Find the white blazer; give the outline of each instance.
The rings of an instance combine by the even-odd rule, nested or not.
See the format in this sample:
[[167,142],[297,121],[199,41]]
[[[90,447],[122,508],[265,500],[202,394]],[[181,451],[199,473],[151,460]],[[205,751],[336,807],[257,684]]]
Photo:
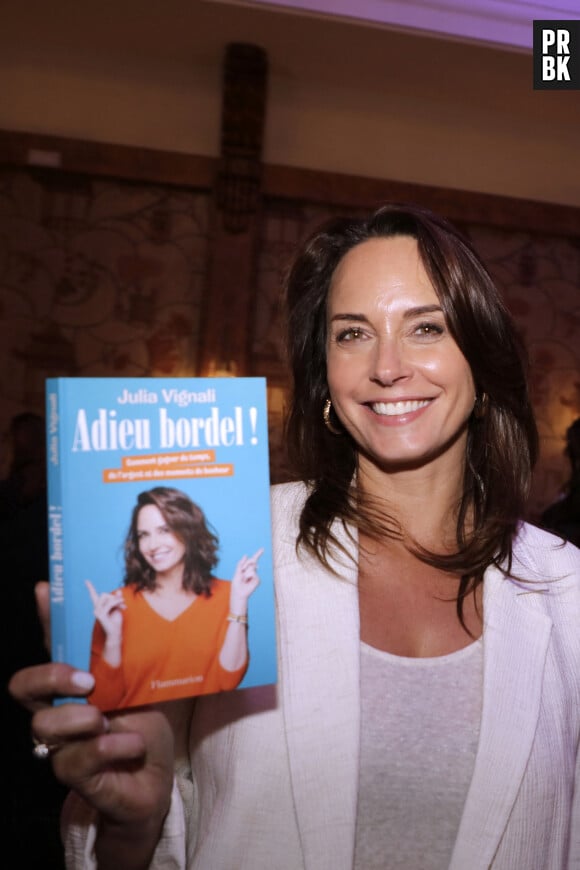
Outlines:
[[[352,870],[357,802],[360,716],[359,675],[359,618],[355,559],[337,560],[338,578],[309,555],[296,556],[297,521],[306,492],[300,483],[273,487],[273,524],[279,653],[279,685],[198,698],[190,730],[188,752],[179,767],[193,770],[193,781],[179,775],[164,833],[151,867],[196,870]],[[580,551],[539,529],[523,524],[515,544],[513,572],[528,582],[510,581],[491,567],[484,578],[484,692],[479,748],[449,870],[580,870]],[[68,807],[67,861],[70,868],[93,868],[94,818],[76,799]],[[341,527],[339,536],[350,552],[356,548]]]

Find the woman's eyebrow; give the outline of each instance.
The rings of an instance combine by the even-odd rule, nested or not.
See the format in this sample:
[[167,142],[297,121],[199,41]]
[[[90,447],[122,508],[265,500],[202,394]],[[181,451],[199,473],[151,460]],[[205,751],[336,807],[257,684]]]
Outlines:
[[411,318],[417,316],[421,316],[426,314],[439,313],[443,313],[441,306],[436,304],[421,306],[408,309],[403,313],[404,318]]
[[339,313],[332,316],[331,321],[349,321],[356,320],[364,322],[369,322],[367,316],[361,313],[350,313],[346,312],[344,313]]
[[[403,317],[407,319],[428,314],[437,313],[443,313],[441,306],[436,304],[418,306],[407,309],[403,312]],[[369,322],[368,318],[365,314],[359,313],[351,313],[346,312],[334,314],[331,318],[331,322],[338,321],[353,321]]]

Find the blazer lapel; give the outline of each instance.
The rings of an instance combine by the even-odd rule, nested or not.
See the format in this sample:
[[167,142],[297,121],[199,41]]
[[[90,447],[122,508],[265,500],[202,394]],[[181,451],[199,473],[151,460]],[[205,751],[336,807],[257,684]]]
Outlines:
[[[292,786],[306,870],[351,870],[354,844],[358,782],[360,711],[359,690],[359,620],[355,562],[346,559],[337,565],[338,577],[324,569],[316,559],[305,555],[297,562],[295,557],[279,570],[286,576],[277,589],[278,606],[280,617],[281,681],[287,745]],[[349,551],[356,549],[350,541],[346,541]]]
[[474,771],[449,870],[482,870],[491,866],[519,789],[533,741],[540,707],[543,676],[552,621],[526,601],[526,596],[534,594],[508,580],[496,569],[486,571],[484,586],[484,648],[483,704],[479,744]]

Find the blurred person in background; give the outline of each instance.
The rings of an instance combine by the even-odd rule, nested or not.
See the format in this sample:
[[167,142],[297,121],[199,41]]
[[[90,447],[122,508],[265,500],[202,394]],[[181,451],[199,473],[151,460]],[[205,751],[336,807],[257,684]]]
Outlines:
[[541,523],[545,528],[558,534],[580,548],[580,418],[578,418],[567,428],[565,454],[570,462],[571,472],[561,497],[548,507],[541,515]]

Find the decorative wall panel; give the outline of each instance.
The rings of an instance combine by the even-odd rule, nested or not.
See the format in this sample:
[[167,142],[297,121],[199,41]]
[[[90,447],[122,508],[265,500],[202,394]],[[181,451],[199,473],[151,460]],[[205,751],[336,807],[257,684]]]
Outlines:
[[198,319],[206,264],[208,233],[208,194],[194,190],[51,173],[5,170],[0,173],[0,417],[4,432],[13,414],[22,410],[43,411],[44,378],[53,375],[104,376],[175,375],[193,374],[199,327]]

